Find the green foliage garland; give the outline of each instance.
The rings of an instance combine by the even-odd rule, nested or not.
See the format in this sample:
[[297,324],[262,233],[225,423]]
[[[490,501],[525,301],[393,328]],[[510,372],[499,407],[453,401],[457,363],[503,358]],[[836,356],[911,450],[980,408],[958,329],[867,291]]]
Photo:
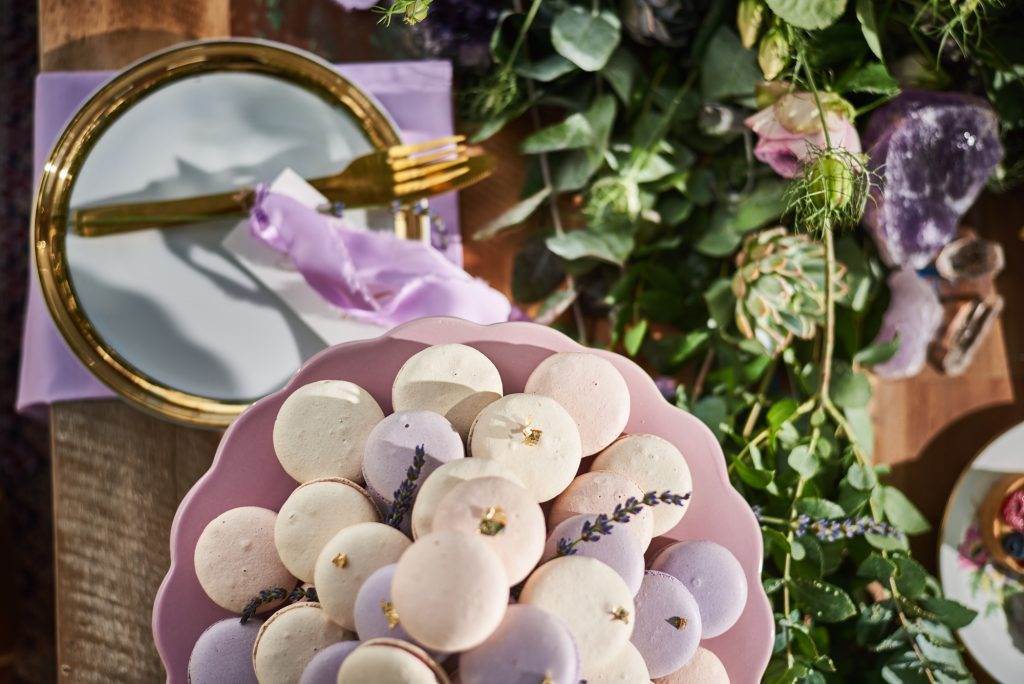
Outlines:
[[[476,140],[485,139],[526,114],[535,126],[521,147],[532,163],[521,201],[477,233],[481,240],[528,223],[534,228],[515,264],[513,290],[522,304],[537,304],[539,320],[552,321],[572,307],[575,334],[583,340],[586,320],[607,316],[610,340],[656,373],[678,379],[675,402],[701,418],[721,440],[732,479],[761,520],[766,556],[762,582],[774,606],[777,635],[766,682],[841,681],[936,682],[971,679],[952,631],[970,623],[974,612],[943,597],[937,582],[910,554],[906,537],[928,531],[926,519],[898,489],[884,483],[887,467],[873,464],[868,369],[895,354],[898,342],[871,346],[887,297],[881,267],[871,246],[855,231],[872,183],[864,159],[830,140],[829,115],[855,121],[897,95],[902,87],[954,88],[985,95],[1000,114],[1009,159],[994,181],[1009,186],[1020,174],[1021,131],[1024,127],[1024,54],[1014,40],[1024,29],[1020,11],[993,0],[738,0],[532,0],[510,3],[491,40],[493,67],[465,89],[468,114],[477,121]],[[745,117],[798,90],[813,96],[812,118],[796,123],[824,132],[824,145],[810,149],[798,178],[787,182],[754,159]],[[409,18],[412,3],[395,1],[391,11]]]

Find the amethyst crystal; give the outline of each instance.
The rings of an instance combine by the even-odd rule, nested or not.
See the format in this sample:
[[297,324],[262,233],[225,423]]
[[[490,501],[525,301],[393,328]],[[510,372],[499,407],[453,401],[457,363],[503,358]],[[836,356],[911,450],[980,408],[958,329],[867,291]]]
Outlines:
[[890,266],[920,268],[930,263],[939,250],[955,236],[960,217],[971,205],[1003,155],[995,112],[985,101],[964,94],[917,91],[907,91],[872,116],[864,135],[872,170],[881,179],[865,214],[865,221],[884,259]]
[[912,269],[906,268],[891,273],[888,279],[891,296],[889,306],[883,318],[882,327],[873,343],[887,342],[898,336],[899,340],[898,350],[894,356],[884,363],[874,366],[873,371],[881,377],[892,379],[910,377],[917,374],[922,368],[926,360],[928,347],[943,319],[943,309],[934,288]]

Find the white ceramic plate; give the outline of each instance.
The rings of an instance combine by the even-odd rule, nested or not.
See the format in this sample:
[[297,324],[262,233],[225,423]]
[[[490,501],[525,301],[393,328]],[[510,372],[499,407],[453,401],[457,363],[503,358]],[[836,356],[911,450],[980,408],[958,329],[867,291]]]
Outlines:
[[1003,606],[1009,596],[1024,589],[1021,584],[1008,578],[986,562],[977,532],[976,513],[992,485],[1005,474],[1024,472],[1024,423],[1003,434],[986,447],[962,474],[954,489],[945,513],[939,549],[939,572],[943,590],[948,597],[978,611],[979,615],[971,624],[958,632],[960,639],[977,662],[996,680],[1007,684],[1024,682],[1024,633],[1018,636],[1016,642],[1011,634]]
[[[280,388],[304,361],[327,346],[271,292],[261,285],[220,245],[236,222],[228,220],[218,223],[97,238],[67,237],[68,268],[83,310],[103,339],[136,369],[163,384],[191,394],[230,401],[249,401]],[[79,174],[71,199],[71,208],[112,202],[173,198],[228,190],[270,180],[288,166],[307,178],[335,173],[353,158],[373,149],[355,119],[343,108],[331,104],[295,84],[258,73],[219,72],[200,75],[165,86],[139,102],[113,123],[92,149]],[[385,213],[348,212],[346,216],[358,225],[389,229],[392,217]],[[381,330],[353,322],[346,334],[332,343],[375,337]]]

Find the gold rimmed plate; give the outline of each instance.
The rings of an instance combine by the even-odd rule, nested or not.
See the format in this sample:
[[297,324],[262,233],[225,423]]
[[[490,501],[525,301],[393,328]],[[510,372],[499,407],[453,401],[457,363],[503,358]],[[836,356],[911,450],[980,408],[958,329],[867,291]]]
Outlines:
[[[104,203],[174,198],[235,189],[270,180],[287,167],[308,178],[336,172],[357,156],[401,142],[394,124],[372,97],[317,57],[283,45],[253,40],[220,40],[184,44],[150,56],[126,68],[91,96],[66,126],[46,162],[37,193],[33,229],[37,269],[48,308],[71,349],[98,378],[138,408],[184,424],[223,428],[250,403],[282,386],[303,361],[327,345],[245,268],[221,244],[238,220],[90,239],[71,234],[67,222],[72,209]],[[372,229],[396,230],[396,217],[383,210],[351,213],[346,218]],[[339,342],[376,336],[380,330],[354,322]]]
[[1024,422],[993,439],[967,466],[953,487],[943,518],[939,538],[938,565],[940,582],[945,595],[978,612],[978,617],[956,634],[975,661],[995,680],[1001,682],[1017,682],[1024,671],[1024,631],[1019,624],[1012,628],[1009,616],[1018,613],[1024,592],[1024,580],[999,568],[986,545],[983,525],[992,521],[980,512],[993,488],[1008,478],[1018,479],[1024,471]]

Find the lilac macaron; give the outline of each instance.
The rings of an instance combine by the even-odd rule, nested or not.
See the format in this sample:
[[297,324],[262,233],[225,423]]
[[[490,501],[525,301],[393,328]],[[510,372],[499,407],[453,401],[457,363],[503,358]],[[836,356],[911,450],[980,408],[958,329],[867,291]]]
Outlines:
[[255,684],[257,680],[252,661],[252,650],[262,621],[254,619],[242,625],[238,618],[228,618],[213,624],[204,631],[194,645],[188,665],[188,673],[189,681],[195,684]]
[[321,651],[308,663],[301,676],[298,684],[336,684],[340,667],[349,654],[359,646],[361,642],[354,640],[338,642],[327,647]]
[[719,544],[705,540],[679,542],[668,547],[658,554],[651,568],[671,575],[682,582],[697,602],[701,618],[702,638],[712,638],[721,635],[734,625],[744,610],[747,597],[747,584],[743,569],[739,562],[729,550]]
[[406,477],[407,470],[413,463],[417,446],[424,445],[426,459],[418,479],[421,484],[441,464],[464,457],[462,438],[445,417],[433,412],[424,410],[412,410],[393,413],[374,426],[366,440],[362,465],[362,472],[367,488],[375,500],[385,508],[393,502],[394,494]]
[[[644,554],[639,539],[622,526],[616,526],[609,535],[602,535],[595,541],[581,541],[572,547],[576,555],[594,558],[608,565],[620,575],[634,595],[639,591],[644,577]],[[587,522],[593,522],[597,514],[580,514],[566,519],[554,527],[547,540],[541,561],[545,562],[555,557],[558,553],[558,542],[563,539],[571,544],[580,538],[583,525]]]
[[499,627],[485,642],[461,655],[459,661],[459,684],[517,684],[528,681],[547,682],[554,684],[577,684],[580,676],[580,658],[576,644],[568,628],[561,619],[538,607],[527,605],[514,605],[509,607]]
[[639,592],[635,598],[636,617],[631,641],[643,657],[652,679],[670,674],[685,665],[694,655],[699,645],[702,631],[700,610],[695,599],[682,583],[672,575],[657,571],[648,571],[645,575]]

